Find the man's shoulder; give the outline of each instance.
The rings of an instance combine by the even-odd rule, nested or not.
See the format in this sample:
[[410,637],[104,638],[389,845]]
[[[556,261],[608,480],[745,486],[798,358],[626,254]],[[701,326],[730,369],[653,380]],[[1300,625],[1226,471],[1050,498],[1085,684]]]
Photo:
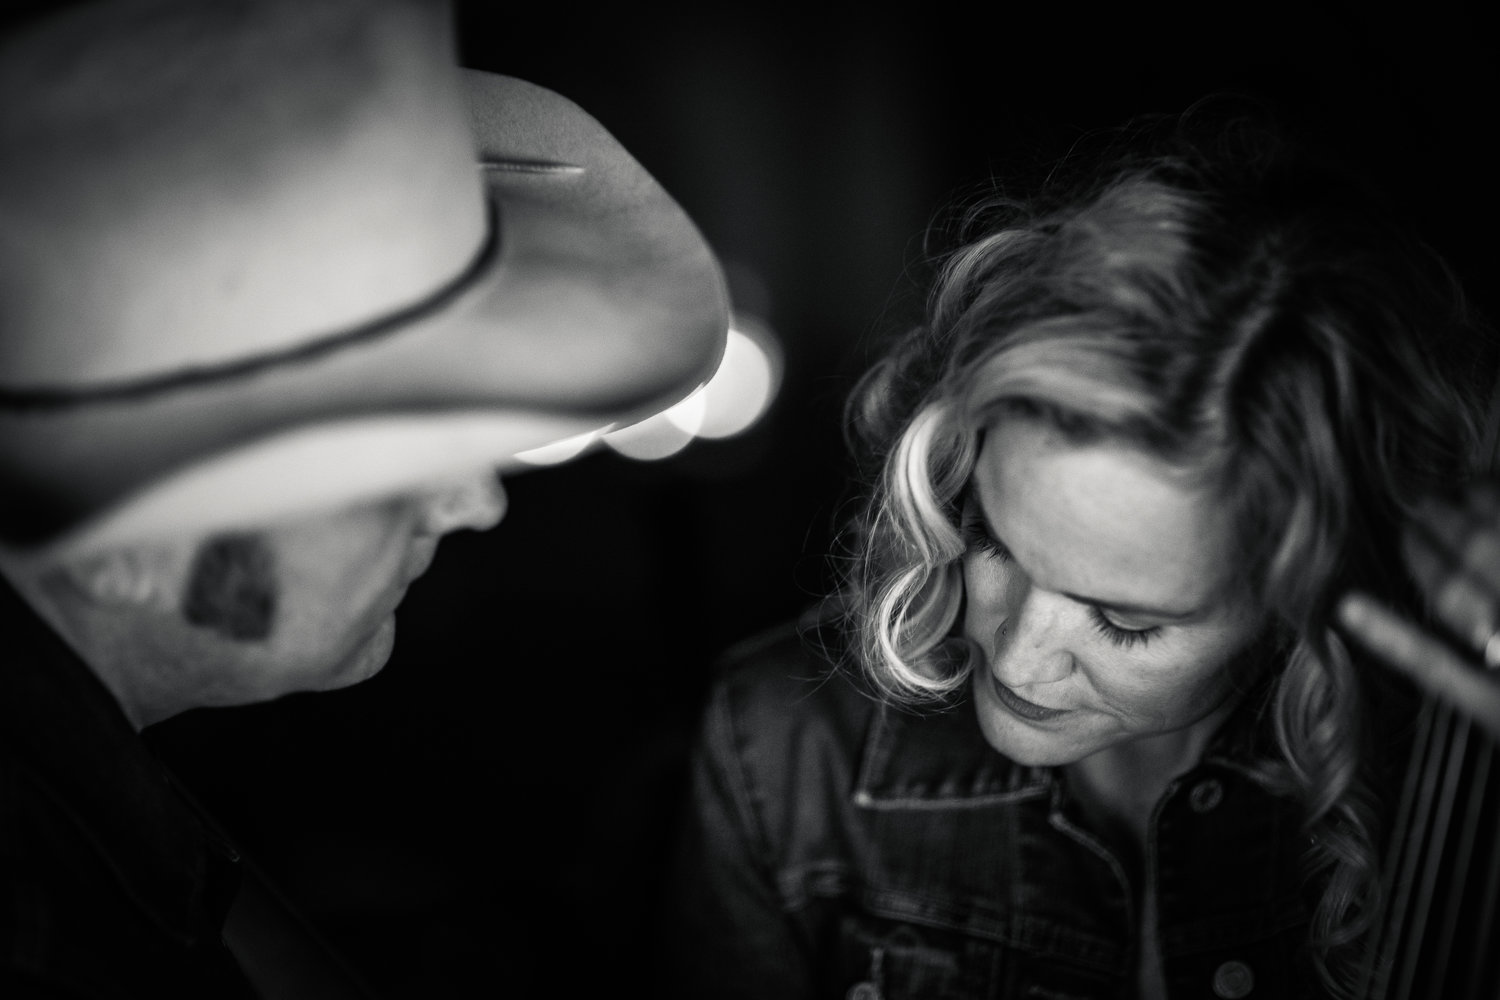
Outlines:
[[177,996],[246,996],[240,972],[220,943],[217,923],[209,923],[204,887],[221,885],[198,872],[202,859],[183,857],[183,878],[163,885],[147,885],[129,846],[118,843],[109,830],[93,827],[88,809],[52,783],[51,776],[33,768],[29,762],[0,747],[0,884],[6,888],[0,902],[0,996],[36,997]]

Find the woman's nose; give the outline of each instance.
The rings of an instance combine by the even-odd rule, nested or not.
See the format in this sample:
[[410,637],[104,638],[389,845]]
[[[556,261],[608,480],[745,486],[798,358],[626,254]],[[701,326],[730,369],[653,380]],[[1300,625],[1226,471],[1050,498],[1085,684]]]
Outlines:
[[1074,661],[1069,650],[1066,609],[1061,599],[1030,589],[1019,602],[1012,605],[1012,611],[997,629],[993,640],[994,656],[992,670],[1001,682],[1013,688],[1050,683],[1063,679],[1071,673]]
[[440,535],[463,529],[486,530],[499,523],[506,509],[506,495],[497,475],[489,470],[450,484],[426,496],[422,513],[422,530],[430,534]]

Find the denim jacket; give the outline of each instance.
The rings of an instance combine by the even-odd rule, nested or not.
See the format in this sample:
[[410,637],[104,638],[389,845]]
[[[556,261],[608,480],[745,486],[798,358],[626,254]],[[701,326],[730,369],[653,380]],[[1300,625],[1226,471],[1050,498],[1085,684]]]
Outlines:
[[1316,997],[1303,947],[1308,910],[1299,868],[1299,810],[1253,781],[1246,765],[1253,731],[1243,711],[1223,727],[1200,764],[1171,785],[1153,815],[1143,867],[1092,829],[1054,770],[1017,765],[986,744],[968,700],[923,715],[882,704],[787,629],[745,645],[729,657],[714,685],[694,761],[692,802],[672,904],[676,922],[670,946],[676,988],[682,996],[880,1000],[904,998],[1113,998],[1135,996],[1140,888],[1148,877],[1157,886],[1159,951],[1169,998]]

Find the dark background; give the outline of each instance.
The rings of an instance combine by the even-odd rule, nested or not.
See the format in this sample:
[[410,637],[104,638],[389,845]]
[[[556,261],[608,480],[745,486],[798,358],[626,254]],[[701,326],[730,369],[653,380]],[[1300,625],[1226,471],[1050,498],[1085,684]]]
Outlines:
[[451,537],[400,612],[397,651],[384,673],[356,689],[239,709],[192,712],[147,731],[149,740],[321,929],[386,996],[574,994],[639,985],[650,972],[644,956],[708,662],[728,643],[792,615],[830,585],[829,542],[849,498],[839,408],[876,335],[910,317],[924,231],[938,209],[991,176],[1025,176],[1087,132],[1145,112],[1179,110],[1212,90],[1256,93],[1297,129],[1374,175],[1455,265],[1493,316],[1497,213],[1493,162],[1495,35],[1459,7],[1398,8],[1364,4],[1201,4],[1171,8],[989,5],[986,16],[932,2],[881,14],[855,3],[788,14],[723,5],[669,14],[555,4],[521,14],[512,3],[457,6],[461,62],[538,82],[574,100],[606,125],[690,212],[725,263],[736,305],[770,323],[785,348],[785,379],[774,409],[750,433],[726,442],[700,442],[662,463],[636,463],[605,452],[508,482],[511,510],[498,530]]

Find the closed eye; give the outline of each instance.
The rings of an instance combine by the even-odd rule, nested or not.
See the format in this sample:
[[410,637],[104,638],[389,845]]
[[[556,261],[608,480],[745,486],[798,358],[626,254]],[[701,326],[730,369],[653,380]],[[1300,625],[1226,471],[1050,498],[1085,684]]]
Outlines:
[[1128,628],[1111,621],[1097,605],[1089,605],[1089,612],[1093,625],[1098,632],[1116,645],[1126,649],[1139,645],[1143,645],[1160,631],[1161,626],[1152,626],[1138,629]]
[[[991,534],[974,501],[970,499],[964,506],[961,524],[961,534],[967,551],[1004,563],[1012,562],[1013,556],[1009,549]],[[1145,644],[1160,632],[1161,626],[1157,625],[1141,628],[1130,628],[1112,620],[1099,605],[1078,597],[1066,595],[1086,606],[1093,626],[1097,632],[1117,646],[1127,649]]]
[[966,505],[961,525],[962,538],[968,551],[978,553],[1001,562],[1009,562],[1012,558],[1010,551],[1000,542],[991,535],[977,511],[970,505]]

